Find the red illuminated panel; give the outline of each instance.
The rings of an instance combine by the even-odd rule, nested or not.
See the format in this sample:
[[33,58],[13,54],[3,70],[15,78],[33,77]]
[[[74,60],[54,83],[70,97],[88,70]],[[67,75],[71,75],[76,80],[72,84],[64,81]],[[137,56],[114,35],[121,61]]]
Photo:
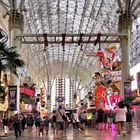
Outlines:
[[113,108],[116,107],[117,103],[121,100],[121,97],[119,93],[118,92],[114,92],[112,91],[111,93],[107,93],[107,88],[103,86],[99,85],[95,88],[95,103],[97,110],[98,108],[102,108],[106,111],[107,111],[115,109]]
[[103,101],[104,103],[103,96],[103,95],[106,91],[106,87],[105,87],[101,85],[100,85],[96,87],[95,90],[95,104],[97,108],[103,107]]
[[114,109],[119,101],[121,100],[121,98],[120,94],[113,94],[115,95],[110,95],[104,96],[104,109],[105,111],[114,110]]
[[30,96],[34,96],[35,95],[35,91],[32,90],[24,87],[20,87],[20,93],[22,93],[26,94]]

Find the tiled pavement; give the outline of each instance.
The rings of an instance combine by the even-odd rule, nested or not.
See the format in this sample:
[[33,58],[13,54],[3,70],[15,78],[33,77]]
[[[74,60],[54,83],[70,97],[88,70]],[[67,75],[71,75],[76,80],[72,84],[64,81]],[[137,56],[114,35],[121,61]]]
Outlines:
[[[103,131],[98,130],[94,130],[90,128],[89,130],[89,128],[84,131],[76,133],[72,133],[74,132],[70,129],[67,130],[67,132],[66,137],[62,138],[62,140],[140,140],[140,129],[136,128],[134,128],[132,133],[131,135],[121,136],[116,136],[116,131],[113,130],[115,129],[107,130],[101,130]],[[44,135],[42,137],[38,136],[35,132],[35,130],[33,130],[33,131],[29,133],[28,131],[23,132],[22,136],[17,139],[22,140],[56,140],[53,135],[51,131],[49,132],[48,136]],[[0,139],[11,140],[15,140],[15,137],[13,132],[7,137],[2,138]]]

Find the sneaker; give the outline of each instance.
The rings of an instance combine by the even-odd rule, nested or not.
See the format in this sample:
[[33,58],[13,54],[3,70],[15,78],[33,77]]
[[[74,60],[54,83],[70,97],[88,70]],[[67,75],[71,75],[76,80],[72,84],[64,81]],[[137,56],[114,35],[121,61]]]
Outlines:
[[126,134],[125,131],[122,132],[123,136],[127,135]]

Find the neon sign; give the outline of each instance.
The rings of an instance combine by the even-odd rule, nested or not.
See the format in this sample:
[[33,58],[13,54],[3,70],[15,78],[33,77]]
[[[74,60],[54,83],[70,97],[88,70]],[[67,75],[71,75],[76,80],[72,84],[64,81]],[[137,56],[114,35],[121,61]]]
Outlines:
[[110,92],[112,90],[110,86],[108,90],[106,93],[105,95],[104,93],[104,110],[113,110],[114,108],[115,106],[116,108],[116,104],[121,100],[121,97],[119,93],[117,92],[112,92],[114,91]]
[[30,104],[25,104],[24,109],[27,110],[32,110],[32,105]]
[[121,81],[121,71],[107,71],[109,72],[104,72],[103,71],[102,76],[106,78],[106,77],[110,77],[112,81],[117,82],[117,81]]
[[112,91],[114,90],[110,87],[106,88],[104,86],[104,88],[101,86],[97,86],[95,90],[95,104],[97,108],[103,107],[102,108],[107,111],[115,109],[113,108],[117,106],[116,105],[121,99],[120,93],[116,91]]

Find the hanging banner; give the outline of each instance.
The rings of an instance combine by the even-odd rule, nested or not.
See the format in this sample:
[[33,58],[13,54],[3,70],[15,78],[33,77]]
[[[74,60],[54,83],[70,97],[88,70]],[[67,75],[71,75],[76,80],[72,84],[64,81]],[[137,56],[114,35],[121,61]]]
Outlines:
[[9,88],[9,110],[12,111],[16,111],[17,109],[17,86],[15,85],[10,85]]
[[127,99],[127,97],[132,97],[131,84],[131,82],[124,82],[124,95]]

